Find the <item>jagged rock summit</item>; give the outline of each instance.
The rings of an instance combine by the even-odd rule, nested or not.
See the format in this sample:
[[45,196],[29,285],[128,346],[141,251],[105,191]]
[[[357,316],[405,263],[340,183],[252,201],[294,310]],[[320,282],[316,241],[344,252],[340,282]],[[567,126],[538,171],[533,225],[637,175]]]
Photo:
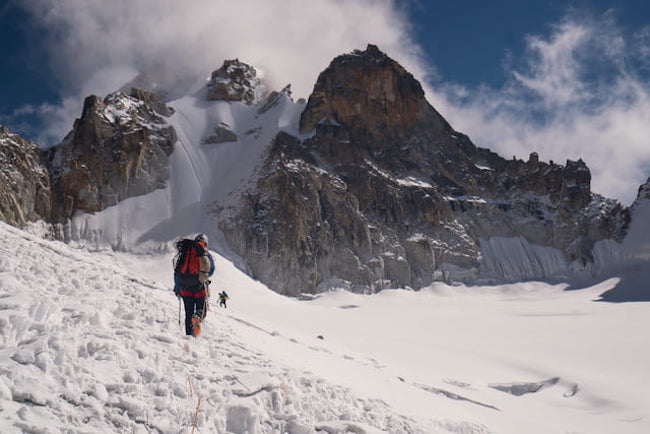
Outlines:
[[243,102],[248,105],[252,105],[258,102],[265,96],[266,92],[261,80],[257,76],[257,72],[255,68],[236,59],[234,60],[226,60],[221,67],[213,72],[208,85],[207,99],[211,101],[226,101]]
[[617,203],[590,193],[590,172],[583,161],[568,161],[565,166],[540,162],[535,153],[527,161],[507,160],[486,149],[477,148],[467,136],[455,131],[427,101],[416,79],[372,44],[366,50],[339,56],[320,75],[300,120],[300,133],[312,135],[304,140],[282,132],[275,138],[260,169],[255,186],[244,193],[240,209],[233,218],[222,217],[219,225],[231,247],[245,260],[253,275],[281,293],[314,292],[334,285],[357,290],[375,290],[388,287],[421,287],[436,279],[492,279],[549,278],[577,266],[582,267],[593,261],[591,249],[596,241],[607,238],[622,240],[629,220],[625,210]]
[[420,83],[400,65],[378,49],[375,45],[368,45],[366,51],[357,51],[337,57],[324,72],[320,74],[300,120],[300,132],[305,133],[313,130],[321,123],[327,124],[338,123],[345,125],[352,132],[357,134],[356,140],[378,145],[377,141],[368,139],[389,136],[399,140],[411,136],[423,127],[436,132],[451,131],[450,125],[427,103]]
[[642,200],[650,200],[650,178],[648,178],[648,180],[643,184],[639,187],[636,203],[640,202]]
[[47,220],[50,216],[50,198],[51,194],[49,174],[45,165],[44,154],[35,143],[25,140],[16,134],[11,133],[6,127],[0,125],[0,220],[21,228],[29,222],[42,219]]
[[176,132],[164,118],[174,112],[150,92],[133,89],[130,95],[118,92],[109,95],[103,100],[96,96],[86,98],[81,118],[77,119],[72,130],[60,144],[50,150],[49,165],[52,178],[53,202],[53,220],[60,222],[70,217],[78,210],[89,212],[100,211],[129,197],[146,194],[164,186],[169,177],[168,158],[176,141]]
[[[648,230],[648,224],[650,221],[650,177],[646,182],[639,187],[637,197],[635,201],[629,209],[632,219],[628,233],[623,243],[623,254],[627,262],[633,261],[639,263],[650,260],[650,230]],[[644,268],[648,268],[646,264],[642,264]]]

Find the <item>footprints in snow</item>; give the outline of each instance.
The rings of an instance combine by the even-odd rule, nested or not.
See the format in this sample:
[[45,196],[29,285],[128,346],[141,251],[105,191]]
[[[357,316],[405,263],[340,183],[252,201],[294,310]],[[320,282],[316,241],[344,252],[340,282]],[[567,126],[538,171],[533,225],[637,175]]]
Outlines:
[[[283,338],[282,334],[276,331],[269,331],[250,322],[236,317],[232,315],[227,315],[228,318],[276,338]],[[340,356],[346,360],[355,361],[359,360],[359,362],[377,369],[387,368],[385,365],[372,358],[357,359],[355,356],[344,354]],[[335,354],[325,347],[314,345],[305,344],[294,338],[288,338],[288,340],[294,344],[306,346],[309,350],[321,352],[331,355]],[[345,309],[360,307],[355,305],[340,306]],[[323,335],[317,335],[316,338],[324,342],[325,338]]]
[[[494,389],[511,394],[515,396],[521,396],[527,394],[536,393],[544,389],[559,385],[565,385],[566,389],[561,396],[568,398],[575,396],[579,390],[578,384],[568,382],[564,382],[558,377],[554,377],[547,380],[536,382],[489,383],[488,386]],[[428,392],[441,395],[453,400],[464,401],[491,409],[500,410],[495,406],[477,401],[447,390],[423,384],[416,383],[412,383],[412,385]],[[274,337],[281,338],[281,334],[277,332],[270,332],[248,322],[229,315],[229,317],[241,323],[262,331]],[[458,388],[467,390],[471,389],[471,384],[462,381],[451,379],[443,379],[444,382]],[[288,338],[289,341],[299,345],[304,345],[311,350],[324,352],[328,354],[334,354],[329,350],[319,346],[304,344],[293,338]],[[384,369],[386,366],[374,359],[370,358],[360,360],[360,362],[378,369]],[[356,357],[346,354],[340,356],[346,360],[357,361]],[[343,309],[351,309],[359,307],[354,305],[339,306]],[[316,339],[325,340],[324,336],[318,335]],[[404,383],[406,380],[402,377],[397,378]]]

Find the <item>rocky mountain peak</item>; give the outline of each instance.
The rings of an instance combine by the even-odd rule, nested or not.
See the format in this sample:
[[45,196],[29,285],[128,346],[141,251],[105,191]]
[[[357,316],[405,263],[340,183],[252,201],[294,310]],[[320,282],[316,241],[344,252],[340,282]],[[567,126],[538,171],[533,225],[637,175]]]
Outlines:
[[28,141],[13,133],[6,127],[0,125],[0,220],[19,227],[24,226],[27,222],[42,219],[48,219],[50,215],[50,183],[49,176],[44,164],[44,154],[35,143]]
[[71,216],[77,210],[93,212],[98,211],[129,197],[148,193],[155,189],[164,187],[169,176],[168,157],[172,152],[176,137],[174,129],[168,124],[163,115],[173,112],[151,92],[133,89],[130,96],[119,91],[102,98],[93,95],[86,98],[81,117],[75,121],[73,129],[60,144],[49,151],[49,163],[52,176],[54,219],[59,221]]
[[638,194],[636,201],[637,202],[641,201],[642,200],[650,200],[650,178],[648,178],[648,180],[643,184],[639,187]]
[[405,136],[417,129],[452,130],[446,121],[427,103],[421,85],[409,72],[374,45],[369,45],[365,51],[356,51],[336,57],[324,71],[320,74],[300,120],[300,132],[305,133],[312,131],[320,124],[340,124],[350,131],[353,137],[363,138],[369,135],[375,137],[388,135],[397,136]]
[[[502,278],[543,278],[556,273],[555,263],[585,265],[593,260],[592,249],[596,241],[607,238],[621,240],[629,222],[621,205],[593,195],[590,190],[591,173],[583,161],[567,161],[565,166],[540,161],[534,152],[527,161],[507,160],[489,150],[476,147],[466,135],[458,132],[426,101],[421,85],[410,73],[372,44],[365,49],[336,57],[319,77],[299,122],[301,133],[314,133],[303,140],[281,132],[269,147],[254,186],[245,191],[238,211],[220,219],[220,227],[231,248],[245,260],[253,275],[281,293],[313,292],[334,286],[366,291],[390,287],[424,287],[437,278],[470,279],[486,276]],[[557,252],[558,257],[542,257],[549,251]],[[508,251],[518,251],[522,254],[510,258]]]
[[208,90],[207,99],[211,101],[219,100],[226,101],[240,101],[250,105],[255,104],[264,98],[266,94],[266,90],[261,81],[257,76],[257,72],[255,68],[236,59],[234,60],[226,60],[220,68],[212,73],[211,78],[207,86]]
[[[336,57],[320,75],[307,104],[290,105],[290,87],[267,95],[255,69],[237,60],[226,61],[213,75],[205,91],[209,100],[239,101],[252,107],[217,103],[223,114],[200,112],[197,103],[189,112],[183,103],[176,106],[181,115],[168,118],[174,111],[156,93],[137,89],[86,98],[82,114],[62,143],[43,154],[36,145],[27,143],[0,126],[0,219],[20,225],[39,216],[56,223],[65,221],[78,211],[94,213],[132,196],[144,195],[167,185],[170,176],[169,159],[177,139],[172,123],[180,130],[181,158],[209,158],[210,164],[233,160],[222,155],[246,155],[250,168],[210,204],[210,216],[223,235],[226,251],[241,258],[241,263],[253,276],[279,292],[294,295],[340,286],[360,292],[392,287],[422,288],[435,280],[500,281],[551,278],[598,263],[598,241],[622,241],[630,224],[630,212],[618,203],[590,192],[591,173],[583,161],[567,160],[565,166],[543,161],[533,151],[527,161],[508,159],[474,145],[468,136],[456,131],[426,100],[421,85],[412,75],[373,44],[364,49]],[[650,180],[640,189],[635,212],[643,220],[650,197]],[[212,187],[231,176],[215,169],[206,179]],[[171,188],[183,191],[182,171],[175,169]],[[202,132],[193,130],[205,122],[184,122],[207,116],[213,124]],[[300,130],[306,135],[294,134],[300,109]],[[231,130],[230,115],[240,123]],[[198,151],[196,141],[207,145]]]
[[149,91],[136,88],[131,88],[129,96],[143,102],[147,105],[157,114],[161,116],[168,117],[174,114],[174,109],[165,104],[162,96],[152,91]]

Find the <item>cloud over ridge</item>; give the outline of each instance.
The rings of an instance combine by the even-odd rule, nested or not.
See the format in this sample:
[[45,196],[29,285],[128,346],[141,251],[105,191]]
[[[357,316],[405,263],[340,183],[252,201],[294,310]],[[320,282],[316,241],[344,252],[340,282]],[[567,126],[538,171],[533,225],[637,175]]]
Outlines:
[[40,115],[45,123],[38,141],[52,146],[66,134],[81,111],[82,99],[89,94],[106,95],[145,71],[160,87],[179,90],[206,79],[226,59],[238,58],[261,69],[270,87],[277,90],[291,82],[294,97],[308,97],[318,75],[335,56],[374,44],[409,70],[425,87],[427,98],[458,130],[468,134],[478,146],[491,148],[505,157],[527,158],[530,152],[538,152],[541,159],[564,163],[565,159],[584,159],[592,171],[592,188],[597,192],[630,204],[636,194],[636,187],[650,176],[650,26],[631,32],[618,25],[615,11],[598,17],[571,11],[545,34],[526,36],[527,51],[507,66],[509,77],[501,87],[468,87],[434,77],[435,65],[425,60],[409,21],[406,0],[284,0],[280,2],[257,0],[234,2],[219,0],[20,0],[47,38],[49,63],[60,86],[60,103],[23,108],[23,112]]
[[503,155],[526,159],[531,151],[539,152],[540,158],[564,164],[566,159],[583,159],[591,169],[593,191],[621,200],[628,205],[636,198],[636,188],[650,176],[650,83],[648,76],[647,54],[650,50],[650,26],[628,35],[617,23],[615,15],[611,11],[600,18],[570,13],[559,23],[555,24],[548,35],[527,35],[527,49],[517,66],[509,68],[510,78],[501,88],[481,87],[477,90],[442,82],[429,97],[459,130],[469,134],[479,146],[491,148]]
[[23,0],[23,5],[30,13],[37,25],[45,30],[48,37],[49,63],[61,85],[62,101],[69,97],[82,98],[91,93],[104,95],[117,89],[141,72],[147,73],[163,87],[178,89],[205,78],[225,60],[237,58],[262,70],[265,78],[277,90],[290,83],[295,97],[308,97],[319,74],[337,54],[365,48],[368,43],[376,44],[416,75],[424,76],[425,70],[419,49],[410,37],[409,25],[406,16],[400,13],[392,0],[323,0],[270,2],[266,0],[249,0],[242,2],[203,0],[183,1],[169,0]]

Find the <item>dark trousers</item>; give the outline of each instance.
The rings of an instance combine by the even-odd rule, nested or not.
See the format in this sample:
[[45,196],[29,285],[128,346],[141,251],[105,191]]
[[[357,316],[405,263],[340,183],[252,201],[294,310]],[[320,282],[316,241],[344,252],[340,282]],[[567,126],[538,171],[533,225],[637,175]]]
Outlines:
[[192,325],[191,320],[194,315],[197,315],[199,318],[204,319],[208,311],[205,308],[205,296],[196,298],[192,296],[182,296],[184,304],[185,310],[185,327],[187,335],[192,335]]

